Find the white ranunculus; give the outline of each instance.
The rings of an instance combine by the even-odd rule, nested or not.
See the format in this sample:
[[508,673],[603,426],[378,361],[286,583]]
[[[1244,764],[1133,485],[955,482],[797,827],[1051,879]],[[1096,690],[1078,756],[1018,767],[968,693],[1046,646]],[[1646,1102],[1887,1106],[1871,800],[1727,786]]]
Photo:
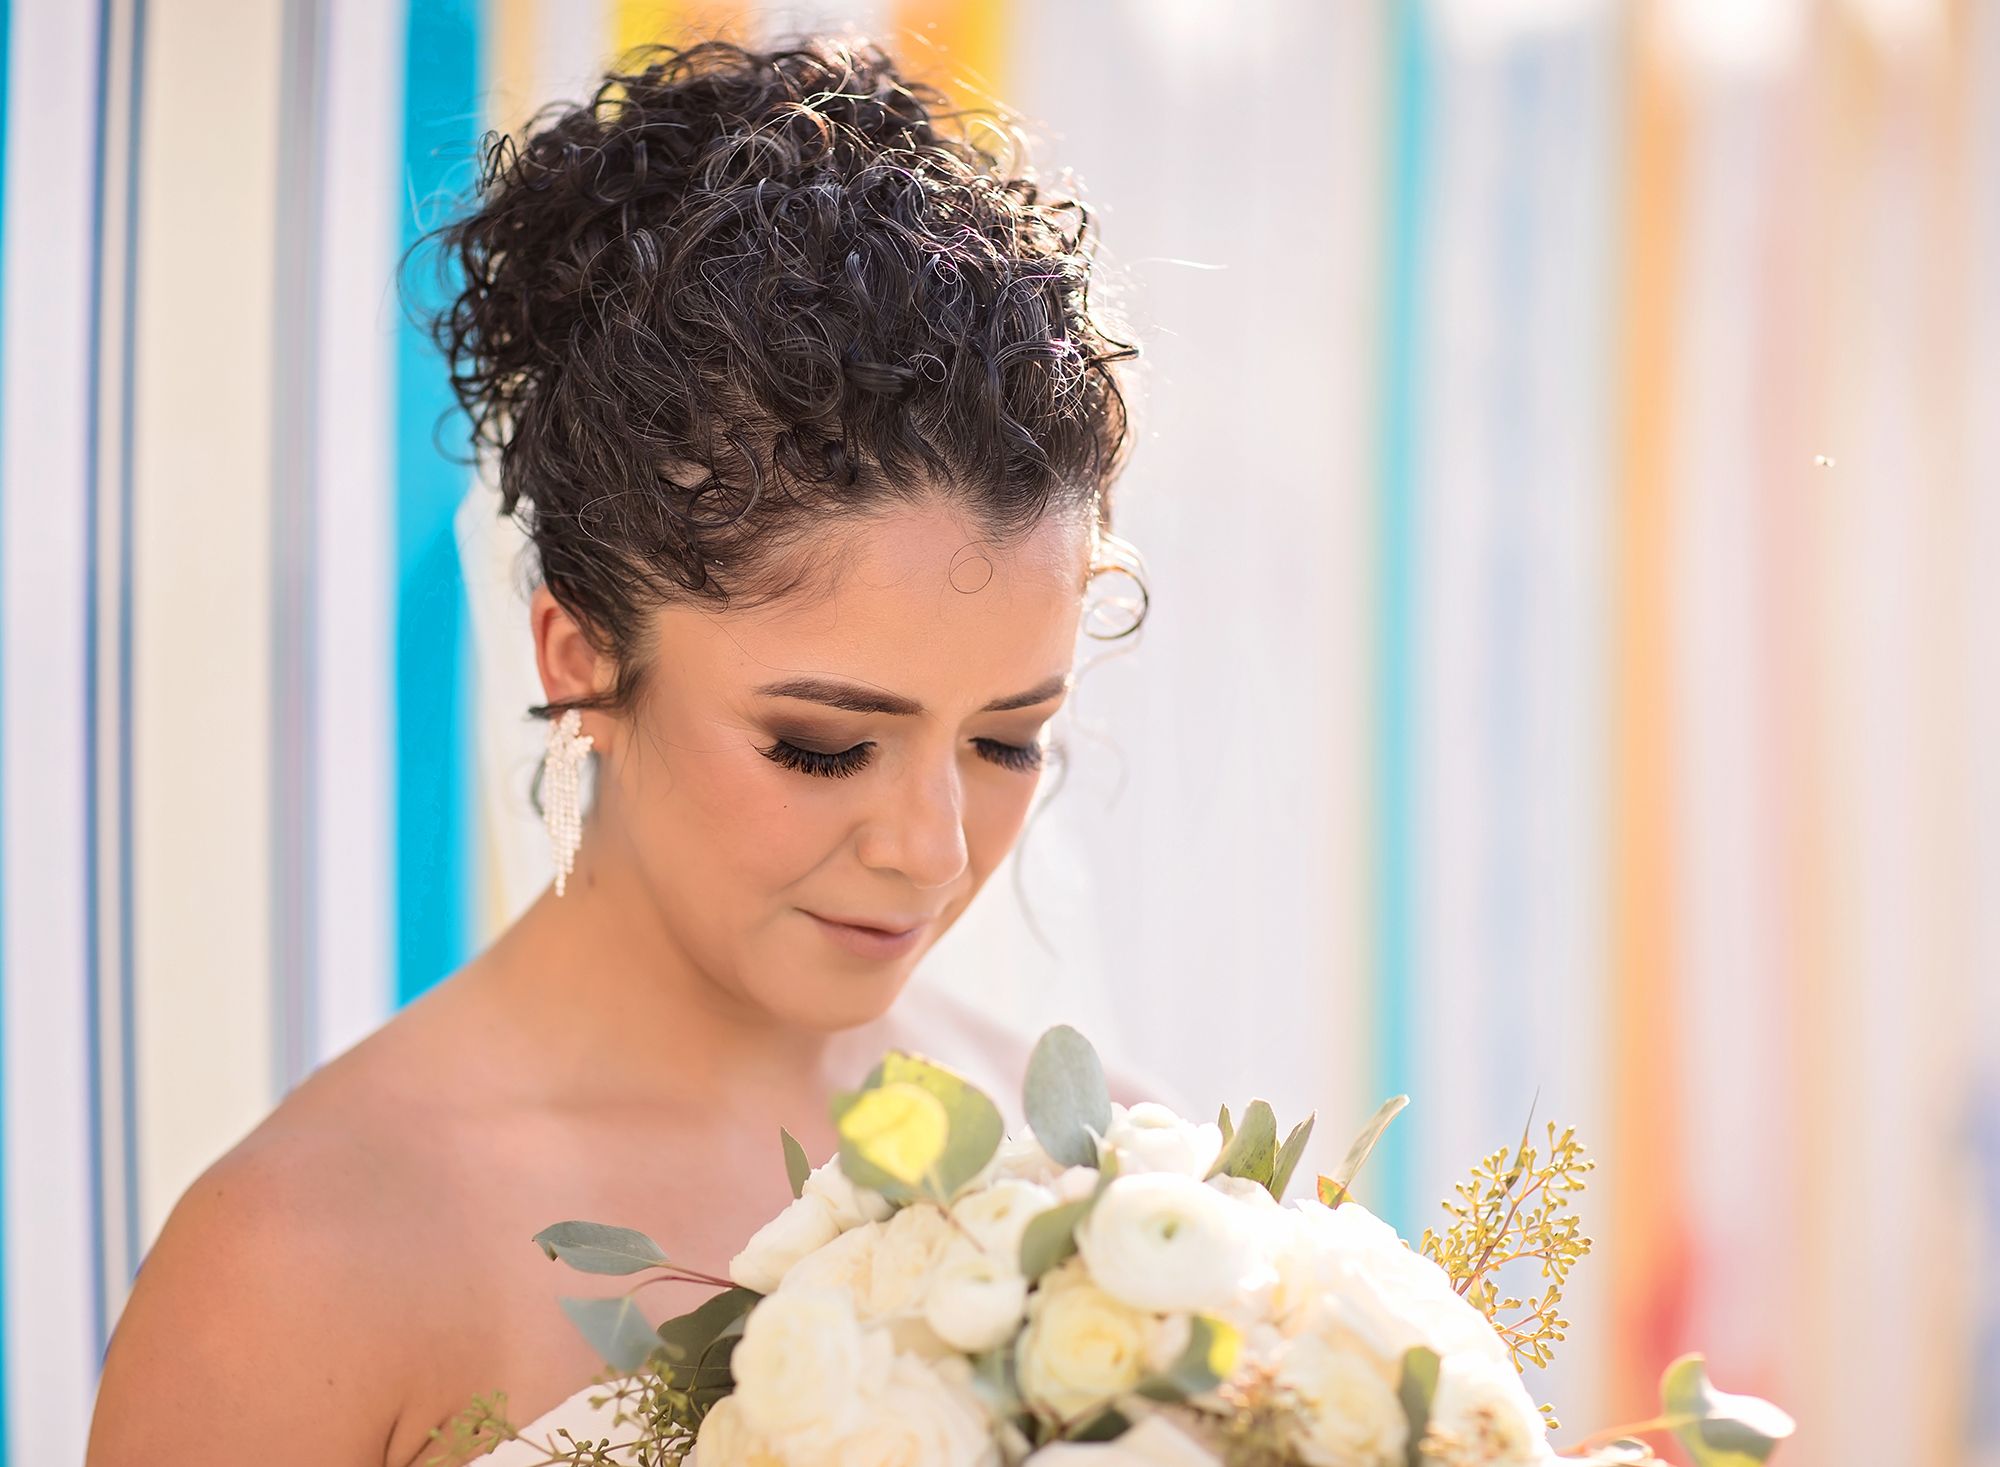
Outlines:
[[1423,1461],[1436,1467],[1521,1467],[1547,1461],[1552,1457],[1546,1441],[1546,1424],[1512,1365],[1460,1356],[1444,1358],[1432,1403]]
[[730,1361],[744,1425],[772,1442],[803,1429],[838,1432],[848,1424],[861,1396],[880,1387],[886,1379],[892,1352],[886,1338],[862,1329],[849,1296],[840,1290],[795,1288],[774,1293],[753,1306]]
[[1000,1459],[991,1420],[969,1383],[969,1372],[962,1358],[933,1363],[900,1354],[894,1361],[885,1384],[861,1403],[858,1420],[823,1453],[795,1459],[799,1467],[955,1467],[998,1467]]
[[1079,1165],[1062,1169],[1048,1184],[1060,1203],[1080,1201],[1092,1195],[1099,1185],[1100,1173],[1096,1168]]
[[1134,1307],[1156,1311],[1207,1311],[1227,1305],[1247,1289],[1258,1287],[1267,1268],[1248,1209],[1195,1180],[1177,1173],[1159,1172],[1114,1178],[1076,1229],[1077,1247],[1099,1287]]
[[960,1228],[991,1254],[1018,1264],[1022,1237],[1033,1217],[1057,1205],[1057,1195],[1047,1186],[1019,1179],[1003,1178],[985,1189],[969,1192],[952,1204],[951,1216]]
[[1121,1175],[1168,1171],[1200,1181],[1219,1156],[1223,1144],[1219,1127],[1213,1122],[1198,1124],[1184,1119],[1167,1106],[1147,1100],[1127,1108],[1114,1103],[1112,1123],[1104,1138],[1106,1146],[1115,1154]]
[[1403,1461],[1407,1434],[1407,1418],[1394,1380],[1383,1363],[1349,1346],[1332,1345],[1314,1335],[1293,1341],[1281,1356],[1277,1378],[1295,1392],[1303,1409],[1294,1424],[1292,1446],[1312,1467],[1390,1467]]
[[775,1290],[795,1263],[840,1235],[842,1230],[833,1208],[824,1195],[810,1191],[789,1203],[786,1208],[757,1230],[729,1263],[729,1276],[737,1285],[768,1295]]
[[857,1187],[842,1171],[837,1154],[810,1173],[802,1189],[804,1195],[818,1195],[826,1201],[837,1226],[844,1231],[868,1222],[882,1221],[891,1215],[894,1205],[874,1189]]
[[1049,1444],[1030,1456],[1027,1467],[1221,1467],[1221,1460],[1210,1449],[1162,1415],[1151,1415],[1136,1423],[1121,1436],[1109,1442],[1095,1443],[1062,1442]]
[[1017,1363],[1024,1396],[1066,1419],[1074,1419],[1130,1390],[1148,1374],[1160,1323],[1155,1316],[1119,1301],[1092,1283],[1075,1257],[1044,1276],[1028,1304],[1029,1323],[1018,1346]]
[[974,1354],[996,1347],[1014,1336],[1021,1326],[1029,1288],[1012,1255],[986,1249],[970,1239],[960,1238],[947,1249],[932,1274],[924,1306],[924,1319],[940,1338],[959,1350]]
[[717,1401],[703,1417],[694,1447],[687,1459],[687,1467],[787,1467],[783,1460],[743,1422],[740,1402],[732,1394]]
[[1280,1207],[1279,1203],[1270,1190],[1262,1183],[1249,1178],[1227,1175],[1219,1175],[1207,1181],[1207,1185],[1239,1203],[1268,1211]]

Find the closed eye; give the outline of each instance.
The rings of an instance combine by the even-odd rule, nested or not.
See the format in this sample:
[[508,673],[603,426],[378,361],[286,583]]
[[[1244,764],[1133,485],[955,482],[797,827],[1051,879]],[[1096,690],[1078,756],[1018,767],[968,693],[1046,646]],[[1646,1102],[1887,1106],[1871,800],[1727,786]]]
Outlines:
[[[782,738],[758,751],[782,766],[807,775],[824,778],[846,778],[858,773],[871,761],[874,742],[865,742],[837,752],[829,753],[804,748]],[[1016,772],[1029,773],[1039,770],[1045,762],[1046,752],[1041,744],[1018,745],[985,738],[977,738],[971,741],[985,759],[999,766]]]

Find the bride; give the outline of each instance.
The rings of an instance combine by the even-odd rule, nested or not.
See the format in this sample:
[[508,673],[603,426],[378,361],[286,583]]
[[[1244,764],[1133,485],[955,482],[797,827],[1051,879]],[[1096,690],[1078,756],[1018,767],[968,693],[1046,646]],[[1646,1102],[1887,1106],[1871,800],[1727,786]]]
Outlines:
[[[789,1200],[777,1131],[790,1126],[816,1162],[836,1151],[828,1103],[891,1044],[925,1050],[1018,1096],[1025,1045],[919,984],[904,992],[913,967],[964,911],[1020,833],[1070,681],[1092,575],[1133,559],[1110,531],[1110,494],[1130,437],[1114,365],[1135,355],[1091,304],[1087,216],[942,126],[942,96],[906,81],[872,42],[821,37],[762,52],[716,41],[668,51],[487,155],[475,207],[439,231],[463,286],[432,324],[478,439],[497,452],[503,511],[518,515],[540,559],[529,620],[551,736],[540,796],[556,848],[557,879],[485,952],[305,1082],[182,1195],[141,1270],[106,1357],[88,1451],[89,1467],[405,1467],[433,1455],[432,1434],[478,1395],[504,1391],[509,1421],[549,1423],[579,1402],[602,1363],[559,1311],[558,1296],[620,1288],[552,1265],[529,1240],[548,1223],[576,1217],[644,1228],[688,1268],[719,1276],[748,1235]],[[652,1289],[639,1297],[656,1322],[701,1299]],[[586,820],[577,780],[595,762]]]

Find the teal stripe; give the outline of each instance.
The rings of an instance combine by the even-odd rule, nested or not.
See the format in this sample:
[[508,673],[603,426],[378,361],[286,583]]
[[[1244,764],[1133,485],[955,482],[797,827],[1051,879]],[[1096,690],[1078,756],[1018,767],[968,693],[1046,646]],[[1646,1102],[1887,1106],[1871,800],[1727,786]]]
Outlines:
[[[406,1003],[462,964],[469,951],[471,774],[470,661],[467,602],[452,526],[453,515],[469,484],[468,470],[440,449],[458,430],[438,426],[453,404],[444,364],[406,312],[396,352],[396,437],[397,445],[395,674],[397,999]],[[475,0],[408,0],[404,81],[402,244],[407,248],[470,186],[481,128],[479,8]],[[411,307],[435,306],[448,292],[428,254],[408,268]]]
[[1416,603],[1416,516],[1419,485],[1418,399],[1421,361],[1424,198],[1429,147],[1430,67],[1421,0],[1390,0],[1386,270],[1382,432],[1376,524],[1374,769],[1376,789],[1374,1077],[1377,1095],[1412,1093],[1412,1106],[1388,1132],[1374,1162],[1373,1186],[1364,1191],[1384,1217],[1408,1236],[1419,1218],[1414,1179],[1425,1097],[1418,1093],[1414,1028],[1416,875],[1414,815]]

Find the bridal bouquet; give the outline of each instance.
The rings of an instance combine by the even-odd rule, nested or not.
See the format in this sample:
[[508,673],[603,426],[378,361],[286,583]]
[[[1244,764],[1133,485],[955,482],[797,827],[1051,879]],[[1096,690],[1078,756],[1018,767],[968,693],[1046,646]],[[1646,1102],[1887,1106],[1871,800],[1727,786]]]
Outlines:
[[[1095,1051],[1073,1028],[1044,1034],[1028,1066],[1024,1109],[1032,1134],[1007,1138],[994,1102],[958,1074],[919,1055],[894,1051],[834,1107],[840,1152],[816,1168],[788,1132],[781,1137],[795,1199],[731,1260],[729,1288],[655,1330],[626,1296],[563,1302],[620,1378],[618,1420],[634,1429],[624,1443],[579,1444],[550,1463],[684,1463],[699,1467],[1498,1467],[1502,1464],[1656,1462],[1642,1435],[1675,1433],[1699,1467],[1746,1467],[1765,1460],[1793,1423],[1773,1405],[1712,1390],[1698,1355],[1676,1362],[1664,1377],[1662,1414],[1556,1452],[1521,1369],[1546,1363],[1567,1326],[1558,1309],[1564,1279],[1590,1246],[1569,1204],[1590,1165],[1568,1132],[1488,1156],[1447,1207],[1453,1224],[1412,1248],[1349,1195],[1350,1185],[1402,1098],[1386,1104],[1311,1199],[1284,1201],[1312,1128],[1311,1117],[1284,1136],[1265,1102],[1197,1124],[1157,1104],[1114,1105]],[[589,1272],[690,1278],[641,1232],[568,1221],[536,1235],[548,1256]],[[1548,1286],[1525,1300],[1500,1289],[1502,1266],[1527,1260]]]

